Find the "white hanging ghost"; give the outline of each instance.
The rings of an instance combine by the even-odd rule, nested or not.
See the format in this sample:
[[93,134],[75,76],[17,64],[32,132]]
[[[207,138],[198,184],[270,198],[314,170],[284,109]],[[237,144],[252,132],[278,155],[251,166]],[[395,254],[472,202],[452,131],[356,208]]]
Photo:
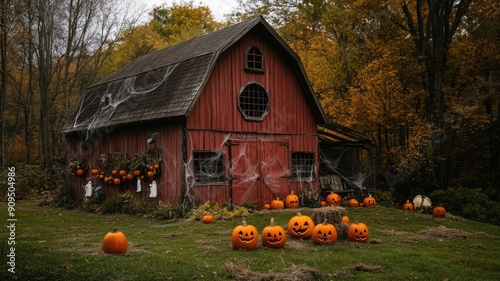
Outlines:
[[90,180],[85,187],[85,197],[91,197],[92,195],[92,184]]
[[157,197],[157,186],[155,181],[153,181],[151,185],[150,183],[150,193],[149,197],[152,198]]
[[137,182],[137,191],[135,192],[141,192],[142,190],[140,177],[139,179],[138,177]]

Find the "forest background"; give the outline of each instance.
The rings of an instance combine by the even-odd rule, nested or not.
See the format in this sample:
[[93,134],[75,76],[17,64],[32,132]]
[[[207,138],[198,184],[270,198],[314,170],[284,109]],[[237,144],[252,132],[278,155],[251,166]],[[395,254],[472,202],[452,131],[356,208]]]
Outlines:
[[86,88],[139,56],[173,45],[261,14],[301,58],[312,85],[327,115],[332,121],[352,128],[372,138],[374,145],[378,201],[397,206],[419,194],[429,195],[435,204],[443,204],[452,213],[473,219],[500,224],[500,6],[495,0],[271,0],[238,0],[239,5],[222,22],[215,19],[209,7],[190,1],[158,6],[149,12],[129,0],[0,0],[0,82],[1,158],[2,172],[13,165],[17,168],[18,197],[55,189],[57,185],[64,185],[63,173],[67,168],[64,136],[60,130],[77,105]]

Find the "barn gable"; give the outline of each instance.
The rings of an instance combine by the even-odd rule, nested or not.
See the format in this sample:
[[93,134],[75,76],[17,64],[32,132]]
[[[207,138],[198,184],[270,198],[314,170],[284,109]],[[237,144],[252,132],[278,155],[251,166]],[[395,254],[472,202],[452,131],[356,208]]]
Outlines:
[[326,118],[313,92],[299,58],[277,34],[261,16],[256,18],[243,22],[141,57],[128,64],[114,73],[88,88],[75,112],[62,129],[63,133],[78,132],[85,132],[90,133],[96,129],[130,123],[188,116],[204,87],[219,56],[247,33],[254,29],[271,40],[289,57],[292,66],[307,95],[307,100],[319,123],[325,123]]

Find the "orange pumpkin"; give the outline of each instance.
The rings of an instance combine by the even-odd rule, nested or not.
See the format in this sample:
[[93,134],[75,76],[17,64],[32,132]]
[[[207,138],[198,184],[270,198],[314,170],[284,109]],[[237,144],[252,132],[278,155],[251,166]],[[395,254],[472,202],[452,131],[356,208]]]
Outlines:
[[134,175],[130,173],[128,174],[127,174],[126,178],[128,179],[126,180],[132,181],[134,179]]
[[80,168],[81,169],[77,169],[76,173],[78,176],[82,176],[84,174],[84,170]]
[[287,237],[285,230],[281,226],[277,225],[275,225],[274,220],[274,218],[271,218],[270,223],[270,225],[265,227],[262,232],[262,242],[263,246],[265,246],[273,248],[281,248],[285,245]]
[[202,219],[202,222],[207,224],[209,223],[213,223],[214,221],[214,217],[211,215],[204,215]]
[[151,171],[148,171],[147,175],[150,179],[151,178],[155,176],[155,173]]
[[285,208],[284,207],[284,202],[278,198],[274,199],[276,200],[272,200],[270,205],[271,209],[276,210]]
[[137,177],[141,175],[141,171],[139,170],[134,170],[133,175]]
[[104,237],[102,243],[102,249],[105,253],[112,254],[121,254],[126,252],[128,246],[128,242],[126,237],[121,231],[117,231],[117,228],[113,228],[115,229],[111,232],[107,233]]
[[115,178],[113,181],[114,184],[116,185],[120,185],[121,183],[122,182],[120,178]]
[[433,217],[438,218],[444,218],[446,215],[446,210],[445,208],[441,206],[438,206],[434,208],[432,213]]
[[267,203],[263,205],[263,208],[267,210],[270,210],[271,208],[270,204]]
[[414,211],[414,207],[413,203],[408,200],[407,200],[405,204],[403,206],[403,210]]
[[346,224],[349,224],[350,221],[348,216],[343,216],[341,221]]
[[126,176],[127,172],[124,170],[120,170],[118,174],[120,175],[118,176],[124,177],[122,176]]
[[320,202],[320,206],[324,207],[325,206],[327,205],[326,201],[322,200]]
[[337,206],[340,205],[341,201],[341,197],[337,193],[331,192],[332,193],[328,194],[325,200],[328,205],[333,205]]
[[328,223],[326,219],[325,218],[324,222],[319,224],[314,227],[311,238],[314,244],[325,245],[332,245],[336,243],[337,241],[337,233],[336,229],[333,225]]
[[285,201],[285,207],[288,208],[298,208],[299,206],[299,197],[291,191],[291,193],[290,194],[286,196]]
[[111,174],[114,175],[118,174],[117,173],[117,171],[116,170],[112,170]]
[[376,202],[375,197],[374,199],[370,193],[367,198],[366,196],[363,200],[363,206],[366,207],[376,207]]
[[98,175],[100,172],[100,170],[96,168],[92,169],[91,173],[94,175]]
[[287,225],[288,234],[295,238],[302,238],[306,239],[311,237],[313,232],[314,227],[314,223],[310,217],[305,215],[300,214],[302,213],[297,213],[297,215],[293,217],[289,220],[288,227]]
[[367,227],[364,223],[359,223],[356,221],[355,223],[351,224],[348,228],[347,236],[349,241],[356,242],[367,243],[368,241],[369,235],[369,231]]
[[356,199],[352,198],[350,199],[349,199],[348,203],[348,207],[357,207],[359,206],[359,202]]
[[231,238],[232,245],[233,249],[242,249],[251,250],[256,248],[258,243],[258,239],[259,235],[257,229],[252,225],[247,225],[246,221],[243,221],[242,224],[235,227],[232,233]]

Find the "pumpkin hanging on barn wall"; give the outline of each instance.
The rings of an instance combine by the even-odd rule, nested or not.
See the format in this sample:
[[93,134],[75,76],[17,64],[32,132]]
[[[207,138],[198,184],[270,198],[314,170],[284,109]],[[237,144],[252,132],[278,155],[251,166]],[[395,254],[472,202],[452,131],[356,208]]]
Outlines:
[[341,201],[341,197],[337,193],[331,192],[332,193],[328,194],[325,200],[328,205],[333,205],[337,206],[340,205]]
[[231,241],[233,249],[242,249],[251,250],[257,247],[259,235],[257,229],[252,225],[247,224],[244,220],[241,225],[236,226],[233,231],[231,237]]
[[277,198],[273,200],[272,200],[270,205],[271,209],[275,210],[279,210],[284,208],[284,202],[278,198]]
[[445,208],[441,206],[438,206],[434,208],[432,213],[433,217],[438,218],[444,218],[446,215],[446,210]]
[[298,214],[290,219],[287,227],[288,233],[291,236],[295,238],[301,238],[306,239],[311,238],[314,227],[314,223],[310,217],[305,215],[300,214],[302,213],[296,213]]
[[407,200],[405,204],[403,206],[403,210],[412,211],[414,211],[414,207],[413,203],[408,200]]
[[299,206],[299,197],[291,191],[291,193],[290,194],[286,196],[285,201],[285,207],[288,208],[298,208]]
[[128,246],[128,242],[126,237],[122,232],[117,230],[117,228],[113,228],[115,229],[112,232],[108,232],[104,237],[102,243],[102,249],[105,253],[112,254],[122,254],[126,252]]
[[287,239],[285,230],[281,226],[277,225],[275,225],[274,218],[271,218],[270,223],[270,225],[265,227],[262,232],[262,242],[263,246],[265,246],[273,248],[281,248],[285,246],[286,240]]
[[369,194],[367,198],[366,196],[363,200],[363,206],[366,207],[376,207],[376,201],[374,197],[373,198],[371,194]]
[[348,232],[347,231],[348,239],[349,241],[356,242],[367,243],[368,241],[369,235],[369,231],[367,227],[364,223],[360,223],[356,222],[349,225]]
[[311,238],[314,244],[323,245],[332,245],[336,243],[337,241],[337,233],[336,229],[334,225],[328,223],[326,219],[325,218],[324,222],[319,224],[315,226],[313,230],[312,236]]

